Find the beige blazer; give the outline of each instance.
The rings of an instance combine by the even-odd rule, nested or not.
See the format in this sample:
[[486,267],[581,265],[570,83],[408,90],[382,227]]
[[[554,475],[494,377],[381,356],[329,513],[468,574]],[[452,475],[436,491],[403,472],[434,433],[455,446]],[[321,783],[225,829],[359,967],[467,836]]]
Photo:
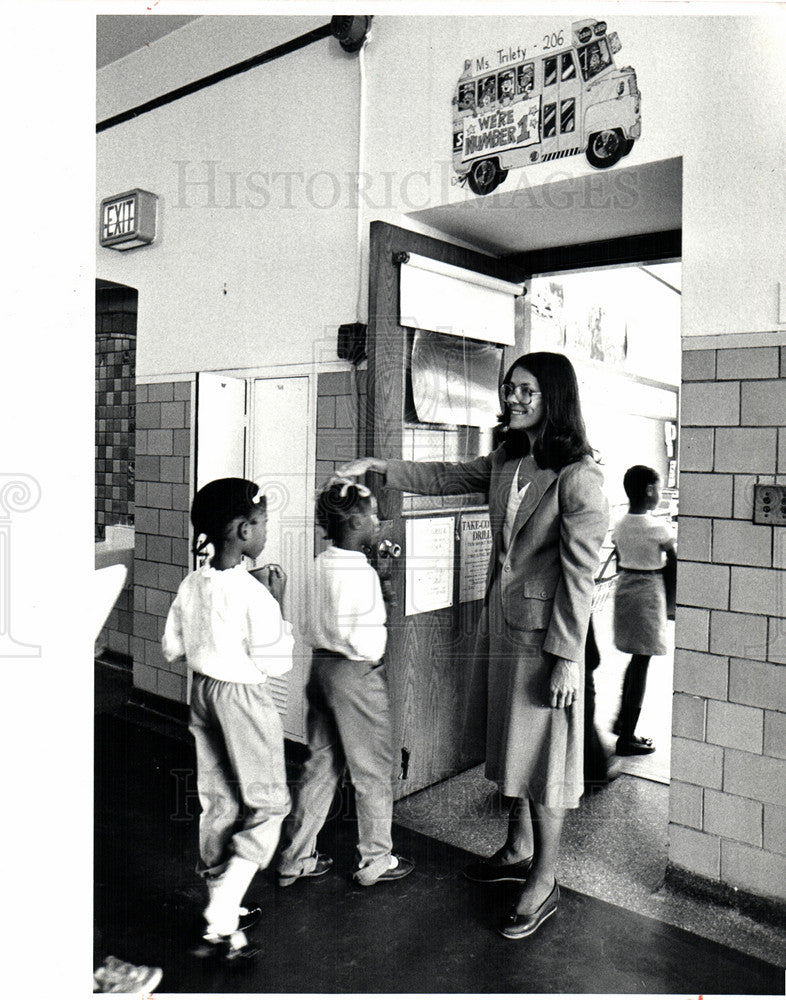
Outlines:
[[609,514],[601,470],[593,459],[587,456],[555,473],[552,469],[537,469],[523,498],[514,523],[509,548],[500,566],[500,554],[503,550],[502,532],[508,496],[519,460],[505,461],[502,449],[467,463],[388,461],[387,486],[425,495],[452,495],[478,492],[488,495],[493,544],[487,576],[486,599],[492,582],[498,573],[505,622],[521,630],[546,630],[543,651],[576,662],[582,660],[600,548],[608,528]]

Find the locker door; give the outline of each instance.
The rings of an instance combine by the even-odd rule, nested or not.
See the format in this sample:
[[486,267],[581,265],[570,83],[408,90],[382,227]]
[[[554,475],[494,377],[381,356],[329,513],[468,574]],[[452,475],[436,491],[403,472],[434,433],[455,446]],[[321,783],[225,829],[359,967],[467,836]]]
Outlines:
[[270,691],[284,720],[284,731],[290,738],[305,740],[305,715],[304,688],[310,661],[310,650],[303,641],[305,587],[314,553],[313,491],[314,478],[313,445],[310,432],[309,376],[254,379],[252,383],[250,425],[250,460],[247,467],[248,476],[258,484],[268,499],[268,531],[266,547],[256,564],[261,566],[275,561],[285,569],[288,580],[284,606],[285,617],[293,624],[296,639],[293,670],[283,677],[270,679]]
[[217,478],[230,477],[243,477],[245,473],[246,380],[207,372],[201,372],[197,378],[196,469],[196,489]]

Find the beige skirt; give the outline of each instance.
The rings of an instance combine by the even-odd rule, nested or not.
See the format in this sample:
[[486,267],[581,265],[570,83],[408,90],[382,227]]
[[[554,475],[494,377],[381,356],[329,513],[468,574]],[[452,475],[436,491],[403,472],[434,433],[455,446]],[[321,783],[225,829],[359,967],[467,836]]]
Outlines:
[[514,628],[504,621],[499,584],[496,579],[492,584],[479,638],[479,666],[485,665],[487,680],[486,775],[495,782],[505,796],[530,799],[549,807],[576,808],[583,791],[583,675],[577,698],[569,708],[555,709],[550,708],[550,681],[554,657],[542,651],[545,630],[525,631]]

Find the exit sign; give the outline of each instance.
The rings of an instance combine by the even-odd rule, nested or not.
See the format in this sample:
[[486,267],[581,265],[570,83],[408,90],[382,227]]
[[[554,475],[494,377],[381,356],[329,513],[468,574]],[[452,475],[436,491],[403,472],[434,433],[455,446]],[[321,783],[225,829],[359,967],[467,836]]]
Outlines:
[[156,234],[156,221],[157,195],[140,189],[136,189],[102,200],[100,209],[99,240],[101,246],[122,251],[152,243]]

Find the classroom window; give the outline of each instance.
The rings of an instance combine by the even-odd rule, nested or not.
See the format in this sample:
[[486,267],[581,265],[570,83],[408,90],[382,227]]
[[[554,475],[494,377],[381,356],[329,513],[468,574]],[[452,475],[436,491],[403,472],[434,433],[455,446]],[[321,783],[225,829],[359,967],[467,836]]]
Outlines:
[[549,57],[544,60],[544,87],[555,84],[557,80],[557,57]]

